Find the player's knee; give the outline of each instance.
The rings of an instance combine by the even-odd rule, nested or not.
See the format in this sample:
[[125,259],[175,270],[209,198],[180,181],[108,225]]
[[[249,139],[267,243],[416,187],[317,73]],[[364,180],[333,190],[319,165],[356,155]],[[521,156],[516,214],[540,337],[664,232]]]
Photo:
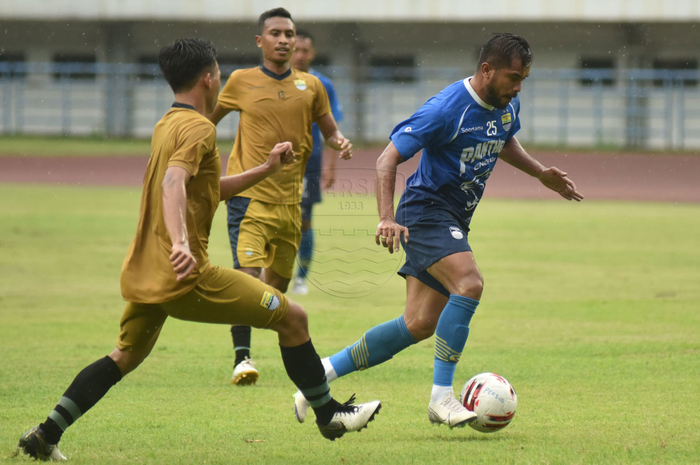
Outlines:
[[150,350],[129,349],[124,351],[115,348],[109,355],[118,367],[122,375],[125,376],[129,373],[134,370],[143,362],[150,352]]
[[433,321],[425,318],[407,318],[404,316],[406,326],[409,332],[417,342],[430,338],[435,332],[437,324],[437,320]]
[[471,274],[458,282],[456,286],[455,293],[458,295],[471,298],[480,301],[484,286],[483,277],[479,274]]
[[289,300],[289,306],[287,314],[285,316],[273,329],[283,336],[295,337],[304,336],[304,335],[308,337],[308,316],[302,306],[295,302]]

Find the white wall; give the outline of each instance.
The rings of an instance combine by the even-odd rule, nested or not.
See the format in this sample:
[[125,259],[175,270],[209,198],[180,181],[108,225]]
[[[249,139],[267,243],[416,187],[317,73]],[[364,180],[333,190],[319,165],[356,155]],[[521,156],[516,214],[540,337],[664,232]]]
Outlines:
[[207,20],[214,21],[253,20],[264,10],[280,6],[289,9],[296,18],[301,20],[386,21],[454,21],[473,22],[502,20],[509,21],[536,21],[545,20],[568,21],[688,21],[700,19],[700,1],[696,0],[491,0],[487,2],[479,0],[208,0],[5,0],[0,3],[0,17],[8,19],[71,19],[94,20],[152,19]]

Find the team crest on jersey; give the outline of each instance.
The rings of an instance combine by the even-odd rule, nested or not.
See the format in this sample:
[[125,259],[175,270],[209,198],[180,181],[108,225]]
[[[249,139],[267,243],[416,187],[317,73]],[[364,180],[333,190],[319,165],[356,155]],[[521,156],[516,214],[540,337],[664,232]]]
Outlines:
[[449,230],[451,234],[454,239],[460,240],[464,238],[464,235],[461,229],[457,227],[450,227]]
[[512,122],[512,118],[510,112],[507,112],[503,114],[501,118],[503,129],[507,131],[510,129]]
[[294,80],[294,83],[297,88],[302,91],[306,90],[307,86],[304,80],[296,79],[298,80]]
[[276,310],[279,306],[280,302],[278,297],[266,291],[265,291],[260,302],[260,305],[272,311]]

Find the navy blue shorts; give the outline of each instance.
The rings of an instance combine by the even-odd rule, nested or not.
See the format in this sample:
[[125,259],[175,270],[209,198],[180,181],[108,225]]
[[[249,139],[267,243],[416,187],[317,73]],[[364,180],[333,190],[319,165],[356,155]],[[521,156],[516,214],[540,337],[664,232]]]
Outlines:
[[408,275],[413,276],[428,286],[449,297],[450,293],[444,286],[427,271],[430,266],[446,256],[462,252],[468,252],[472,250],[468,242],[468,228],[464,228],[455,218],[449,215],[442,215],[438,218],[423,219],[409,226],[409,242],[404,244],[402,236],[402,245],[406,254],[406,262],[398,272],[404,278]]
[[302,204],[306,203],[309,204],[319,203],[321,200],[321,171],[317,170],[311,171],[307,170],[304,176],[303,181]]
[[301,215],[302,221],[303,223],[312,221],[311,220],[312,216],[313,205],[317,202],[306,201],[303,199],[301,203]]

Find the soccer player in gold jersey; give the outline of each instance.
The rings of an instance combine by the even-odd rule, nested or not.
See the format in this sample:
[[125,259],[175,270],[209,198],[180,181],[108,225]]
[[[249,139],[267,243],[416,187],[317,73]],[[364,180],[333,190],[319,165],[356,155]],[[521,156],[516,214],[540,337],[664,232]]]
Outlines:
[[122,267],[121,282],[122,295],[127,302],[121,321],[116,347],[110,354],[83,369],[68,388],[46,420],[23,435],[18,446],[19,451],[41,460],[66,460],[56,447],[64,431],[99,401],[111,387],[140,365],[152,350],[168,317],[197,322],[228,324],[245,324],[277,331],[283,361],[289,377],[313,401],[315,410],[323,419],[317,422],[323,436],[333,440],[348,431],[356,431],[366,426],[382,405],[377,401],[356,405],[349,401],[342,405],[332,398],[320,360],[310,340],[306,314],[301,306],[289,300],[278,290],[242,272],[213,266],[209,263],[207,245],[213,218],[218,204],[276,173],[285,165],[292,163],[294,157],[291,142],[275,144],[263,162],[239,174],[221,177],[221,164],[216,142],[216,128],[205,116],[215,107],[220,87],[220,73],[213,44],[199,39],[182,39],[162,49],[157,60],[175,95],[175,103],[154,128],[151,155],[145,175],[137,231]]
[[[259,19],[260,34],[255,37],[257,45],[262,50],[263,64],[259,67],[234,71],[220,94],[218,104],[208,118],[215,124],[231,111],[240,111],[240,122],[227,170],[228,175],[241,173],[262,162],[278,140],[291,141],[298,159],[273,176],[240,193],[228,201],[228,227],[235,268],[260,279],[285,293],[293,274],[295,258],[301,241],[301,202],[304,171],[312,150],[312,124],[316,122],[329,146],[340,152],[339,157],[345,159],[352,157],[352,145],[339,130],[332,114],[326,90],[317,77],[290,67],[290,62],[295,46],[295,25],[289,12],[281,7],[264,12]],[[251,334],[249,326],[242,325],[231,328],[236,356],[231,382],[241,385],[256,383],[259,374],[249,358]]]

